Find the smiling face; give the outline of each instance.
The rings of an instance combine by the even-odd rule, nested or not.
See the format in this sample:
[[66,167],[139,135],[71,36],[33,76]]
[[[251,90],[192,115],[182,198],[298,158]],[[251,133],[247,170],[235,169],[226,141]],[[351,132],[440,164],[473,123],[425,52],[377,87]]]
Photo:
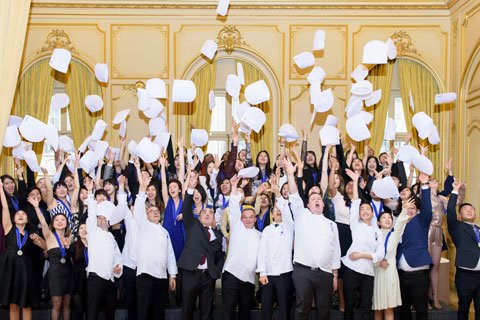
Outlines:
[[103,188],[107,193],[110,196],[114,194],[116,190],[116,186],[111,183],[112,182],[106,181]]
[[270,205],[270,198],[265,194],[261,194],[260,197],[260,206],[263,208],[268,208]]
[[276,159],[276,163],[275,163],[277,168],[283,168],[283,159],[281,155],[278,155]]
[[312,166],[314,165],[316,161],[316,157],[314,153],[310,151],[307,151],[306,155],[305,162],[307,165]]
[[367,163],[367,168],[369,171],[373,171],[377,169],[377,163],[375,159],[374,158],[370,158]]
[[289,193],[288,184],[286,183],[283,185],[282,186],[280,192],[282,197],[285,199],[288,199],[289,195]]
[[307,206],[313,214],[321,214],[323,213],[324,205],[321,195],[317,193],[313,193],[309,195],[308,202]]
[[246,150],[241,150],[238,154],[238,159],[243,162],[244,160],[245,162],[246,156]]
[[60,230],[65,230],[67,226],[67,218],[62,214],[58,214],[53,218],[52,223],[52,228],[55,230],[62,231]]
[[201,204],[202,202],[202,196],[200,192],[196,189],[194,191],[193,198],[193,202],[196,204]]
[[437,179],[433,178],[431,180],[430,178],[429,184],[430,188],[436,190],[438,189],[439,184]]
[[255,227],[256,218],[254,210],[250,209],[247,209],[243,211],[241,215],[241,220],[246,228],[249,229],[251,229]]
[[156,207],[152,206],[147,209],[147,220],[153,223],[158,224],[160,223],[161,214],[160,216],[160,210]]
[[88,192],[87,190],[82,188],[81,190],[80,188],[79,199],[81,202],[85,202],[87,200],[88,196]]
[[401,200],[406,200],[410,198],[412,194],[411,189],[409,188],[405,188],[400,192],[400,196]]
[[282,221],[282,214],[279,208],[275,206],[272,210],[272,213],[271,213],[273,221],[276,223],[281,223]]
[[257,164],[260,165],[267,165],[269,158],[268,154],[264,151],[263,151],[259,153],[257,157]]
[[73,191],[75,187],[74,182],[74,181],[73,177],[68,175],[68,176],[65,177],[64,182],[66,184],[68,191]]
[[352,169],[355,171],[359,171],[363,170],[364,166],[363,168],[363,162],[359,159],[354,159],[352,162]]
[[44,178],[40,178],[36,183],[36,187],[40,190],[42,194],[46,194],[47,191],[46,190],[45,182]]
[[9,195],[13,195],[15,190],[15,184],[14,180],[10,179],[9,177],[5,177],[3,180],[3,187],[5,192]]
[[97,216],[97,226],[103,230],[108,230],[109,224],[107,218],[104,216]]
[[81,224],[78,229],[78,236],[81,238],[79,239],[85,240],[87,237],[87,233],[86,224]]
[[412,218],[417,214],[418,210],[417,206],[414,204],[412,204],[412,205],[408,207],[407,212],[408,217],[411,218]]
[[37,189],[33,189],[29,192],[28,196],[38,201],[42,200],[41,199],[41,194],[39,190]]
[[341,180],[340,176],[337,174],[335,174],[334,181],[334,185],[337,190],[341,184],[342,181]]
[[360,210],[359,214],[361,221],[362,221],[367,224],[370,224],[371,220],[373,216],[373,212],[372,208],[370,204],[363,204],[360,206]]
[[213,162],[209,162],[207,166],[207,171],[208,175],[211,175],[212,174],[214,169],[215,169],[215,163]]
[[170,197],[175,198],[179,196],[180,190],[180,186],[175,182],[170,182],[169,186],[168,184],[168,189]]
[[154,201],[157,195],[157,193],[156,189],[154,185],[149,185],[146,190],[146,195],[148,200],[150,201]]
[[237,173],[245,167],[244,162],[238,159],[237,159],[235,163],[235,170]]
[[225,179],[221,184],[220,186],[220,190],[223,195],[229,195],[231,191],[231,184],[229,180],[227,179]]
[[380,228],[386,229],[390,229],[393,225],[393,219],[390,213],[384,213],[383,214],[382,213],[378,222]]
[[13,221],[15,225],[21,226],[25,226],[28,222],[28,217],[25,211],[21,210],[20,210],[15,213]]
[[57,184],[57,185],[54,191],[56,197],[60,199],[65,199],[68,193],[68,190],[66,186],[62,184]]
[[353,183],[354,182],[350,181],[345,185],[345,193],[350,197],[352,197],[353,193]]

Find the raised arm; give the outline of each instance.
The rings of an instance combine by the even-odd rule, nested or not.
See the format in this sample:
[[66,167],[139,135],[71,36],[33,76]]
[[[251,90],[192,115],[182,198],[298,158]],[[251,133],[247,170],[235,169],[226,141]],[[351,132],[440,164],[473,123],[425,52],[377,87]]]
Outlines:
[[95,182],[95,186],[96,190],[104,189],[101,183],[101,175],[103,164],[103,159],[100,159],[98,162],[97,173],[96,171]]
[[195,188],[196,185],[195,180],[191,179],[194,173],[193,172],[189,172],[189,174],[187,178],[187,189],[184,196],[182,207],[183,223],[186,229],[187,229],[191,226],[192,226],[195,220],[193,212],[192,203],[193,205],[193,196]]
[[43,168],[41,168],[42,172],[44,175],[44,179],[46,191],[46,202],[49,209],[53,208],[56,204],[55,199],[53,195],[53,187],[51,182],[49,176],[47,169]]
[[429,176],[423,173],[419,174],[419,180],[421,184],[421,201],[420,216],[420,220],[423,226],[427,227],[430,225],[432,217],[432,207],[431,200],[430,187],[428,186],[428,182]]
[[3,188],[3,184],[1,180],[0,181],[0,197],[2,209],[2,224],[4,231],[5,235],[6,234],[11,230],[12,226],[8,204],[4,189]]
[[346,160],[346,165],[349,169],[350,168],[353,160],[353,155],[355,151],[356,147],[356,145],[352,143],[350,143],[350,147]]
[[162,155],[159,160],[160,162],[161,167],[161,171],[162,193],[163,202],[166,206],[169,197],[168,192],[167,180],[166,173],[166,164],[167,160],[165,156],[166,155]]
[[40,223],[43,236],[47,240],[52,234],[43,214],[39,208],[39,203],[40,201],[34,198],[30,197],[28,197],[27,201],[32,205],[35,211],[37,217]]
[[231,188],[231,192],[228,207],[229,207],[230,215],[230,223],[231,227],[235,226],[238,223],[240,223],[241,215],[241,211],[240,204],[241,196],[237,191],[239,179],[237,175],[234,175],[234,176],[230,178]]
[[244,134],[246,147],[245,150],[246,150],[245,167],[249,167],[253,165],[253,163],[251,151],[251,132],[248,132]]
[[308,134],[306,130],[306,129],[302,128],[304,129],[301,130],[303,139],[302,141],[301,152],[301,158],[305,163],[306,159],[307,147]]
[[146,179],[141,178],[140,183],[139,192],[137,196],[137,199],[134,205],[134,218],[138,225],[142,226],[146,224],[148,220],[147,219],[145,206],[146,198],[146,191],[147,187],[151,180],[151,177],[147,177]]
[[74,186],[73,193],[71,197],[71,208],[72,212],[77,212],[78,210],[78,199],[80,187],[79,177],[79,173],[78,173],[80,154],[78,153],[75,154],[74,167],[73,177],[74,179]]
[[177,142],[179,158],[179,166],[180,164],[178,175],[178,179],[181,183],[183,187],[183,185],[185,180],[185,160],[184,149],[185,151],[184,145],[183,138],[179,138]]
[[447,218],[448,230],[452,230],[456,229],[459,224],[459,222],[457,218],[457,214],[456,209],[458,195],[459,191],[463,184],[461,181],[455,179],[454,183],[452,185],[453,189],[450,195],[447,208]]

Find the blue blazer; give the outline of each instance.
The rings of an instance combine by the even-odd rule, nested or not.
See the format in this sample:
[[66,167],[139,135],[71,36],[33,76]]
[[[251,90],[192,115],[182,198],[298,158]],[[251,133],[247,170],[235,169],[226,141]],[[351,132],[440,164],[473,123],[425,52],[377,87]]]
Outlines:
[[402,237],[402,243],[399,244],[397,252],[397,262],[403,254],[409,266],[413,267],[413,268],[432,264],[432,260],[428,250],[428,238],[429,228],[432,218],[432,207],[430,195],[430,188],[421,190],[421,204],[420,213],[418,214],[408,222]]

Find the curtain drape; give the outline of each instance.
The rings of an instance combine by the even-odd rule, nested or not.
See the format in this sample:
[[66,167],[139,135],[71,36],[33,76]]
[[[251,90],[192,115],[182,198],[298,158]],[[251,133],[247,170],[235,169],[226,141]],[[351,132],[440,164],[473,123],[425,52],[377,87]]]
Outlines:
[[[211,112],[209,109],[209,92],[215,89],[216,69],[216,63],[212,62],[204,66],[193,75],[192,80],[196,87],[197,93],[196,98],[193,102],[188,104],[188,109],[187,123],[197,129],[204,129],[210,133]],[[188,146],[190,142],[190,127],[187,126],[185,141]]]
[[[263,110],[266,116],[266,122],[259,133],[252,131],[251,138],[251,151],[252,157],[254,160],[259,151],[267,150],[271,157],[273,164],[276,155],[272,155],[273,145],[273,114],[270,100],[255,106]],[[252,64],[242,61],[243,71],[244,71],[245,85],[243,88],[255,82],[265,78],[262,72]],[[240,96],[240,101],[244,101],[243,90]],[[269,86],[268,82],[266,80],[267,86]]]
[[[370,124],[371,138],[367,142],[369,146],[373,149],[375,154],[379,154],[384,138],[385,125],[389,107],[391,86],[394,67],[394,61],[389,60],[387,64],[381,64],[374,67],[370,70],[367,80],[371,82],[374,90],[382,89],[382,96],[380,101],[374,106],[365,108],[365,110],[373,115],[373,120],[371,126]],[[365,142],[360,142],[358,149],[362,153],[364,149]],[[391,115],[392,118],[395,115]]]
[[80,62],[72,60],[70,64],[69,71],[59,80],[65,83],[65,90],[70,99],[70,104],[68,108],[71,127],[71,133],[76,147],[78,147],[91,132],[97,120],[102,118],[103,108],[100,112],[92,113],[85,107],[85,97],[88,95],[97,95],[102,96],[102,91],[92,71]]
[[[442,159],[439,145],[434,146],[428,144],[428,140],[422,140],[418,137],[418,133],[413,128],[411,119],[414,114],[418,112],[423,111],[433,119],[437,128],[441,129],[441,115],[439,111],[435,110],[434,97],[439,91],[438,85],[433,75],[429,70],[419,63],[412,60],[399,58],[398,61],[398,67],[403,108],[405,116],[407,128],[408,132],[413,132],[412,144],[416,145],[420,144],[429,145],[429,150],[426,156],[434,163],[434,175],[438,180],[443,179],[443,165],[441,162]],[[411,92],[415,108],[413,112],[410,106],[410,92]]]
[[[30,0],[2,0],[0,3],[0,73],[1,77],[0,94],[0,100],[2,103],[2,108],[0,108],[0,142],[1,140],[0,150],[2,150],[4,135],[14,98],[22,56],[30,8]],[[6,171],[4,166],[4,173]]]

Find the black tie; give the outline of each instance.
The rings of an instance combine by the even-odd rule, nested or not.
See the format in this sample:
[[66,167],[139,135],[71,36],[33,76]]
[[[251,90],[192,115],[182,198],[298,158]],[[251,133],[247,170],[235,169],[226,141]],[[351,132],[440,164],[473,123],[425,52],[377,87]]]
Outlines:
[[277,223],[276,222],[275,227],[278,227],[280,225]]

